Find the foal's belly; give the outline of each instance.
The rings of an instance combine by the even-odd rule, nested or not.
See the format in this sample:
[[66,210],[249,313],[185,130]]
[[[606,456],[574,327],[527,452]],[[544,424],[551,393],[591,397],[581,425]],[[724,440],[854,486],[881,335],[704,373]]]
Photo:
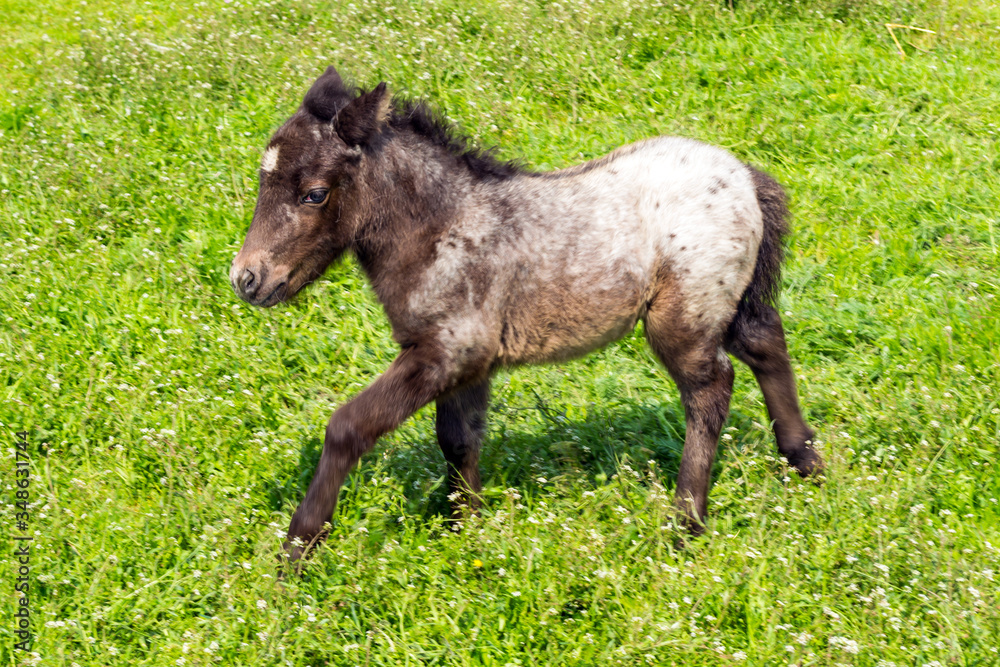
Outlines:
[[628,277],[596,285],[591,285],[569,282],[558,282],[536,289],[524,291],[515,290],[508,304],[502,326],[498,359],[499,365],[511,365],[568,360],[586,354],[624,336],[634,328],[642,312],[643,300],[643,284],[638,280]]

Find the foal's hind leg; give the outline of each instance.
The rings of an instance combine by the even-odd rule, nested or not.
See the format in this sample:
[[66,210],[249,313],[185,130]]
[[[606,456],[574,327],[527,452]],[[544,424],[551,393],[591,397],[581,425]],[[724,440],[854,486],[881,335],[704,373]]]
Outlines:
[[779,451],[801,475],[806,476],[821,472],[824,466],[822,458],[812,446],[813,432],[803,419],[797,399],[794,376],[787,350],[780,314],[773,307],[764,305],[752,306],[742,305],[727,333],[726,349],[751,368],[761,388],[774,430]]
[[436,428],[438,441],[448,465],[449,492],[451,501],[453,518],[461,518],[464,508],[475,512],[480,504],[481,486],[479,472],[479,454],[483,437],[485,431],[491,381],[487,378],[461,388],[437,400]]
[[684,325],[681,313],[665,304],[659,307],[654,301],[646,318],[647,337],[653,349],[679,387],[686,417],[686,430],[684,448],[677,482],[675,502],[685,517],[689,528],[695,534],[703,533],[712,464],[716,453],[720,432],[728,414],[734,374],[730,361],[722,348],[719,334],[707,336]]

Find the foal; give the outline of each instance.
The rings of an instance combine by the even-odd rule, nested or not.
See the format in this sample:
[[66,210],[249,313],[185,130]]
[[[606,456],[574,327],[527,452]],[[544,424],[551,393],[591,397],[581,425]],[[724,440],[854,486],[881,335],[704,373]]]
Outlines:
[[824,466],[800,411],[780,318],[772,304],[778,289],[787,213],[783,191],[774,180],[718,148],[687,139],[659,137],[625,146],[586,164],[548,173],[533,173],[470,149],[421,104],[390,98],[383,82],[367,93],[349,89],[332,66],[310,88],[300,109],[274,134],[263,156],[257,205],[244,245],[231,264],[230,279],[239,297],[265,308],[292,297],[348,249],[356,255],[384,308],[401,351],[385,373],[330,417],[318,466],[305,498],[292,517],[286,547],[293,562],[321,535],[348,472],[376,440],[430,401],[437,401],[436,434],[448,464],[450,488],[474,508],[480,488],[478,461],[488,405],[490,375],[497,367],[570,359],[619,339],[643,319],[649,343],[679,387],[686,414],[686,434],[675,499],[692,531],[700,531],[705,517],[711,467],[729,405],[734,374],[727,352],[749,365],[760,384],[781,454],[804,476],[818,472]]

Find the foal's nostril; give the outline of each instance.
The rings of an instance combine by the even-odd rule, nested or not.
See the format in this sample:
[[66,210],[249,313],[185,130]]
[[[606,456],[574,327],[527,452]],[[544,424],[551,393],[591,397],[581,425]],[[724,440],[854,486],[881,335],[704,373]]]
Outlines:
[[239,288],[243,295],[249,297],[258,289],[259,283],[254,273],[248,269],[245,269],[239,279]]

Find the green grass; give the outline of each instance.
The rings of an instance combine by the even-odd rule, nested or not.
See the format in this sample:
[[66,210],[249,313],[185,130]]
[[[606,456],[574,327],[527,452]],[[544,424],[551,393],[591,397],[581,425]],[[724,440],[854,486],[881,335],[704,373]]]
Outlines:
[[[0,0],[0,382],[5,542],[14,545],[14,430],[30,432],[33,655],[14,651],[14,549],[0,556],[5,597],[0,656],[3,665],[578,665],[1000,665],[1000,396],[998,244],[1000,240],[1000,7],[993,3],[738,0],[716,3],[400,0],[395,3],[213,0],[179,8],[168,2]],[[803,483],[777,458],[759,391],[746,368],[738,368],[733,405],[714,475],[709,533],[678,551],[668,514],[683,435],[683,416],[676,390],[636,334],[583,360],[498,374],[483,465],[487,508],[460,533],[450,531],[431,409],[422,410],[366,457],[343,491],[331,537],[301,578],[276,584],[276,556],[292,510],[308,484],[328,414],[383,370],[395,353],[384,318],[353,261],[345,261],[287,306],[260,312],[236,300],[226,275],[252,214],[260,154],[271,131],[294,110],[310,82],[330,62],[366,86],[387,79],[396,91],[431,99],[479,142],[538,169],[565,166],[655,133],[681,134],[717,143],[776,175],[792,194],[795,222],[781,303],[805,409],[831,467],[824,486]],[[929,28],[934,34],[897,29],[906,57],[891,42],[886,21]]]

